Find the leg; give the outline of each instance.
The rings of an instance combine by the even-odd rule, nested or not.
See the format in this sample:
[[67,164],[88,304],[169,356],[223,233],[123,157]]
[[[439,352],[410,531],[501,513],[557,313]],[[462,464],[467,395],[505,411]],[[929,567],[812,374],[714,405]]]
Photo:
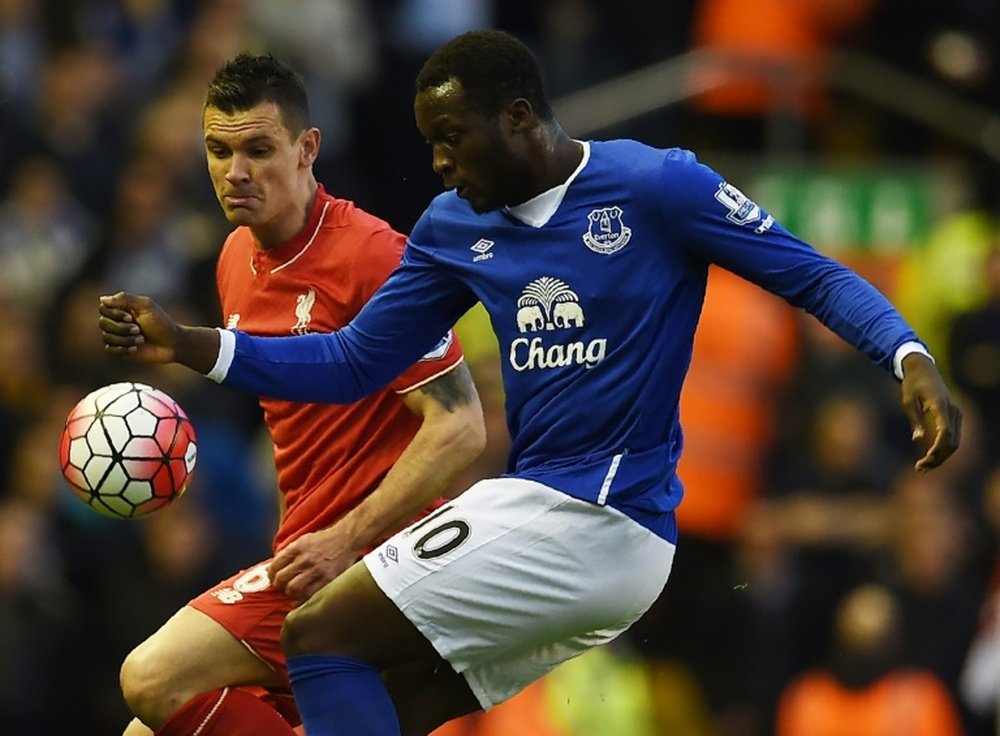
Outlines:
[[[379,588],[364,564],[360,561],[324,587],[305,603],[288,614],[282,629],[282,647],[287,656],[311,653],[329,653],[363,660],[382,670],[405,664],[427,663],[433,665],[439,658],[431,645]],[[364,632],[378,632],[378,636],[365,636]]]
[[424,736],[446,722],[464,715],[481,710],[481,706],[469,688],[465,678],[459,674],[444,660],[439,659],[436,665],[399,666],[384,673],[383,679],[396,708],[403,736]]
[[[615,510],[579,501],[540,484],[514,479],[498,479],[479,483],[430,516],[399,532],[286,618],[281,636],[298,705],[309,736],[422,733],[456,715],[502,702],[567,659],[613,639],[646,610],[663,588],[673,557],[673,546]],[[444,656],[455,676],[429,677]],[[421,682],[405,680],[405,672],[424,674]]]
[[[126,702],[139,720],[151,728],[157,728],[179,707],[198,694],[234,685],[283,686],[282,678],[212,618],[190,607],[183,607],[154,634],[129,654],[121,669],[121,685]],[[126,736],[138,736],[144,732],[130,723]]]
[[[290,613],[282,630],[282,645],[290,659],[303,654],[328,654],[369,663],[377,671],[384,671],[385,688],[391,697],[402,733],[407,736],[427,733],[448,720],[478,709],[479,704],[462,676],[440,657],[428,641],[385,595],[377,586],[363,563],[358,563],[322,589],[304,605]],[[299,686],[295,688],[307,730],[311,728],[308,711],[309,707]],[[363,631],[378,631],[378,637],[358,636]]]

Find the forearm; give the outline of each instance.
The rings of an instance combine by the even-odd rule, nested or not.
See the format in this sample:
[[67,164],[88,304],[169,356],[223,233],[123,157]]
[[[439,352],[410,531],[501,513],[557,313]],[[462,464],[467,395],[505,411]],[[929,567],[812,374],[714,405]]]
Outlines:
[[175,362],[188,367],[204,375],[209,374],[218,359],[220,348],[220,334],[217,329],[205,327],[178,326],[177,339],[174,358]]
[[359,553],[373,546],[407,524],[449,490],[456,477],[478,456],[482,449],[478,433],[458,420],[446,426],[436,423],[425,422],[376,490],[337,524],[345,526]]
[[205,346],[209,340],[199,333],[189,337],[192,355],[184,365],[190,365],[196,361],[209,378],[225,385],[261,396],[310,403],[351,403],[384,386],[399,373],[398,360],[389,350],[384,354],[377,352],[366,352],[355,344],[348,344],[343,331],[323,334],[315,333],[301,336],[275,337],[254,336],[237,330],[217,331],[217,362],[206,367]]

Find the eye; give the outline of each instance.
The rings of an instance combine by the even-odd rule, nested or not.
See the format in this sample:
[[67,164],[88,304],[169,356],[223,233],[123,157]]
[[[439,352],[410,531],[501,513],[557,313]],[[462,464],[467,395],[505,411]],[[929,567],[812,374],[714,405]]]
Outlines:
[[444,138],[445,142],[450,145],[454,145],[458,143],[460,139],[460,134],[456,132],[445,134]]

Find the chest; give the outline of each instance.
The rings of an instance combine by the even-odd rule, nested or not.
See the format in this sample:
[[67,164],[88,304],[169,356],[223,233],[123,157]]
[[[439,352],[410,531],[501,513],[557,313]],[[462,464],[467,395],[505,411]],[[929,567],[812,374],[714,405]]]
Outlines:
[[493,316],[495,330],[501,333],[545,332],[584,327],[595,322],[626,322],[635,320],[671,292],[673,283],[690,277],[691,265],[676,243],[676,235],[621,205],[574,207],[538,229],[505,219],[482,231],[466,225],[457,240],[467,246],[450,251],[451,265],[471,287]]
[[223,312],[224,323],[227,328],[237,328],[253,334],[281,336],[308,334],[314,332],[327,332],[341,328],[360,310],[363,296],[357,287],[336,270],[311,268],[273,274],[248,272],[220,281],[220,296]]

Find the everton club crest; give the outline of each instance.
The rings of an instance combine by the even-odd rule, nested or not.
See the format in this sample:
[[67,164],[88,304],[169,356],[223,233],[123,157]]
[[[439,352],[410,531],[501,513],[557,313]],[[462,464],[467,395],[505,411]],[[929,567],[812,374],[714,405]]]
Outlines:
[[583,236],[583,240],[587,247],[600,254],[611,254],[621,249],[629,242],[631,235],[631,229],[622,222],[622,209],[616,206],[592,210],[588,216],[589,223],[588,230]]

